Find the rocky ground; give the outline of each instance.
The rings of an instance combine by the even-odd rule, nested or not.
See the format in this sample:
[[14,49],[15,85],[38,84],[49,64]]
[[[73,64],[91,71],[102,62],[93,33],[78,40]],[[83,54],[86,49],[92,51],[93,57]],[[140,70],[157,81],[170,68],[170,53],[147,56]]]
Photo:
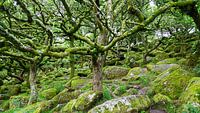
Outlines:
[[[92,92],[92,81],[89,69],[83,72],[89,76],[77,76],[70,80],[65,76],[57,72],[53,73],[51,72],[47,73],[39,72],[38,82],[39,96],[38,102],[32,105],[27,105],[29,97],[29,86],[27,82],[23,82],[23,84],[12,84],[12,82],[5,82],[0,88],[0,111],[6,113],[200,113],[200,77],[192,72],[187,66],[183,66],[188,60],[177,57],[169,58],[166,53],[159,53],[161,54],[156,53],[156,57],[148,58],[150,62],[146,65],[141,65],[141,58],[136,58],[140,56],[130,54],[130,52],[123,61],[115,62],[120,65],[114,66],[107,66],[103,68],[104,75],[103,88],[103,92]],[[133,62],[130,62],[132,58],[137,59]],[[125,66],[122,64],[128,64],[133,66]]]

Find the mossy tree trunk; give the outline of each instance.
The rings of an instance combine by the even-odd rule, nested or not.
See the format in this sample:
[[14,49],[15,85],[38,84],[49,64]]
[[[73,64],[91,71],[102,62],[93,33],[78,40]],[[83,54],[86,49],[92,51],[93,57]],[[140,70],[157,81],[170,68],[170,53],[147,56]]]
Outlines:
[[[105,50],[104,52],[100,52],[98,47],[96,47],[97,52],[93,54],[92,59],[93,75],[93,90],[96,91],[102,91],[102,69],[104,64],[105,64],[106,57]],[[100,1],[99,0],[95,0],[94,5],[93,3],[95,18],[96,28],[99,29],[100,32],[98,37],[96,39],[97,44],[103,46],[105,46],[108,42],[107,31],[103,24],[102,24],[98,9],[99,9],[100,5]]]
[[35,62],[31,62],[30,70],[29,79],[30,87],[31,91],[29,100],[28,104],[32,104],[36,102],[37,100],[38,94],[37,90],[36,77],[37,70],[36,63]]
[[97,56],[94,55],[92,58],[93,73],[93,90],[96,91],[102,91],[102,59],[101,58],[103,57]]

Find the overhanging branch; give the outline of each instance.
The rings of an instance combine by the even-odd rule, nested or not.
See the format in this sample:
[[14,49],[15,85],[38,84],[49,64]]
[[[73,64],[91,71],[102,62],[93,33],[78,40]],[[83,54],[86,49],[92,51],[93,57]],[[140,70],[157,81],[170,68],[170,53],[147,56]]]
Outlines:
[[142,25],[137,25],[131,29],[132,30],[126,32],[121,35],[122,36],[117,37],[111,41],[108,45],[104,47],[103,51],[107,51],[112,47],[119,41],[125,39],[127,37],[144,29],[144,27],[148,26],[150,23],[154,21],[156,17],[157,17],[161,14],[164,13],[164,12],[172,7],[182,7],[191,5],[196,4],[196,1],[192,0],[187,0],[189,1],[172,2],[167,3],[163,6],[157,10],[149,17],[142,23],[140,24]]

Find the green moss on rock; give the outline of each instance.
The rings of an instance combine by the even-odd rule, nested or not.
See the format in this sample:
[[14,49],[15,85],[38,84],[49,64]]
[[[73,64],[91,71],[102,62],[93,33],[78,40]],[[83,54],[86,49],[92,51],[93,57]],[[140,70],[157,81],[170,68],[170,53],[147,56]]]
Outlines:
[[169,69],[170,68],[177,68],[181,67],[177,64],[158,64],[156,65],[150,64],[147,65],[148,70],[155,72],[159,74]]
[[101,98],[102,98],[102,93],[100,92],[89,91],[87,92],[86,92],[80,95],[77,99],[75,105],[75,109],[79,111],[83,111],[88,110],[93,107],[96,102]]
[[133,68],[129,71],[127,75],[128,77],[132,77],[136,75],[139,75],[140,76],[147,72],[147,68],[136,67],[134,68]]
[[73,89],[77,89],[78,88],[83,87],[87,84],[90,83],[90,79],[80,78],[81,79],[76,79],[72,81],[71,82],[71,86]]
[[185,103],[190,102],[195,103],[193,102],[200,104],[200,77],[193,77],[189,82],[189,84],[186,89],[181,95],[179,99],[181,100],[181,102]]
[[157,62],[157,64],[173,64],[177,62],[177,59],[175,58],[168,58],[166,59],[165,59],[161,61]]
[[68,89],[66,89],[64,90],[52,98],[51,101],[57,105],[58,104],[66,103],[73,99],[77,98],[81,93],[81,91],[79,90],[71,91]]
[[175,69],[174,71],[173,67],[171,68],[159,75],[157,79],[153,82],[153,89],[155,92],[156,93],[160,93],[170,97],[172,99],[177,99],[185,89],[186,88],[188,83],[189,83],[189,81],[194,75],[192,73],[185,70],[181,68]]
[[88,111],[90,112],[87,113],[133,113],[141,111],[139,110],[144,110],[144,109],[149,107],[151,104],[151,102],[148,96],[142,95],[130,95],[132,96],[128,96],[114,99],[107,101],[102,104],[95,107]]
[[109,67],[105,67],[103,70],[103,73],[106,78],[108,79],[112,79],[119,78],[123,77],[127,75],[129,71],[129,68],[122,67],[116,66],[107,66]]
[[44,102],[38,102],[30,105],[28,105],[22,108],[12,109],[15,111],[13,112],[7,112],[10,113],[43,113],[37,109],[37,108],[42,105],[40,104]]
[[26,105],[27,105],[29,98],[30,97],[26,94],[20,94],[22,95],[15,96],[11,96],[9,102],[9,108],[11,109],[23,107]]
[[159,93],[155,95],[154,95],[153,99],[154,103],[157,103],[155,104],[160,103],[164,103],[162,102],[167,103],[171,103],[173,101],[167,96]]
[[75,104],[77,100],[75,99],[72,100],[65,105],[62,109],[61,112],[64,113],[73,113],[75,109]]
[[50,100],[46,101],[43,101],[36,106],[35,109],[37,112],[37,113],[41,113],[45,112],[49,110],[51,110],[57,106],[57,105],[61,104],[65,104],[69,102],[69,101],[77,98],[80,94],[81,93],[80,90],[71,91],[68,89],[64,89],[64,90],[55,96]]
[[57,93],[57,90],[55,88],[52,88],[45,90],[41,92],[41,96],[46,99],[49,100],[54,97]]

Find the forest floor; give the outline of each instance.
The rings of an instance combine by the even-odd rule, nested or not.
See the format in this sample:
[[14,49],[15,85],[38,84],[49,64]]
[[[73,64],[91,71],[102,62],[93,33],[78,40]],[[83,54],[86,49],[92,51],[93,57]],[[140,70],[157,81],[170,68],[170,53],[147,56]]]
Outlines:
[[[30,91],[28,82],[23,82],[22,84],[18,84],[8,81],[4,81],[4,85],[0,86],[0,110],[5,113],[77,113],[151,113],[200,113],[200,78],[194,70],[185,65],[188,61],[181,57],[170,57],[165,53],[156,53],[155,57],[149,58],[148,64],[142,65],[136,65],[141,63],[141,58],[137,58],[138,56],[134,52],[127,53],[124,60],[115,62],[116,65],[110,66],[105,66],[103,70],[104,75],[103,78],[103,92],[96,92],[92,91],[92,77],[89,66],[83,69],[76,69],[77,76],[69,80],[65,73],[67,69],[60,68],[47,72],[39,71],[37,81],[39,95],[37,104],[27,105]],[[133,63],[130,62],[132,58],[139,59]],[[131,65],[133,66],[126,66]]]

